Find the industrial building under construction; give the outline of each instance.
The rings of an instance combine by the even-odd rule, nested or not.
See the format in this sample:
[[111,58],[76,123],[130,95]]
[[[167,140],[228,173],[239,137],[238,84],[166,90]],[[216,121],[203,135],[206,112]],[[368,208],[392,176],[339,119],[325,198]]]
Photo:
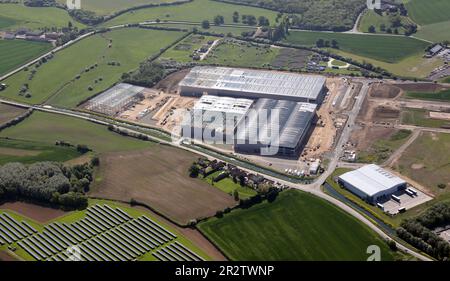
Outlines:
[[322,76],[314,75],[307,75],[275,71],[258,70],[222,67],[198,66],[193,68],[185,78],[179,84],[181,95],[192,96],[200,96],[204,94],[245,98],[251,98],[255,99],[260,98],[278,99],[289,100],[299,102],[319,103],[322,101],[326,91],[325,86],[326,79]]

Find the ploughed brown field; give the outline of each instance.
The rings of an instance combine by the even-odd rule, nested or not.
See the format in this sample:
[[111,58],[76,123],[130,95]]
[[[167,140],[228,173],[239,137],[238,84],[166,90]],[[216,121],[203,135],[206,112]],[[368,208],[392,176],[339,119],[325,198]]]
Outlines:
[[55,209],[24,202],[20,202],[8,202],[0,205],[0,209],[4,209],[13,211],[24,216],[41,223],[47,223],[47,222],[57,218],[66,214],[67,213],[59,209]]
[[89,195],[93,197],[124,201],[129,201],[133,199],[148,206],[179,224],[186,224],[192,219],[197,219],[215,215],[216,211],[234,206],[236,203],[231,196],[199,179],[190,178],[187,171],[198,156],[180,149],[160,145],[156,145],[148,150],[129,152],[117,152],[104,154],[100,158],[100,169],[96,177],[96,182]]
[[26,109],[21,108],[0,103],[0,125],[9,121],[15,118],[20,115],[26,111]]

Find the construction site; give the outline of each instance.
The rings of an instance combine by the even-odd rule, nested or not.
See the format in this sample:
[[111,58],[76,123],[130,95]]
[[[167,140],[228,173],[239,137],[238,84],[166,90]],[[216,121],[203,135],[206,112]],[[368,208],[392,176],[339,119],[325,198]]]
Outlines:
[[[305,121],[305,132],[294,136],[299,142],[295,144],[296,148],[288,154],[284,148],[285,153],[270,157],[241,150],[237,150],[232,144],[206,144],[212,148],[261,165],[289,174],[298,175],[313,175],[318,173],[320,166],[326,165],[327,153],[331,152],[339,135],[340,131],[346,124],[347,116],[342,113],[353,106],[354,98],[362,86],[344,78],[329,78],[323,79],[319,76],[304,76],[292,73],[285,77],[283,72],[261,71],[262,75],[269,75],[271,79],[289,79],[292,83],[310,81],[315,85],[309,89],[316,92],[310,94],[316,97],[311,99],[312,105],[316,104],[314,118]],[[180,130],[187,112],[191,112],[196,108],[203,112],[214,110],[221,110],[213,104],[225,105],[229,107],[240,106],[236,101],[248,99],[245,108],[240,109],[242,116],[246,117],[246,112],[258,105],[257,101],[261,99],[253,94],[249,96],[235,92],[231,98],[224,94],[220,94],[218,99],[214,99],[214,94],[202,88],[202,95],[183,95],[180,86],[186,84],[185,77],[191,78],[188,69],[169,75],[152,88],[146,88],[125,84],[119,84],[92,99],[84,104],[83,108],[120,119],[153,126],[171,133],[175,130]],[[228,73],[227,79],[232,80],[235,72],[220,67],[219,71]],[[300,95],[307,95],[308,85],[302,85]],[[292,121],[299,125],[304,121],[301,117],[288,116],[284,118],[298,118],[302,120]],[[246,70],[239,70],[240,75],[239,79],[244,80]],[[292,106],[296,104],[301,107],[302,101],[291,100]],[[257,71],[252,70],[249,74],[253,76],[258,75]],[[275,98],[276,92],[274,92],[268,97]],[[286,92],[277,99],[282,100]],[[211,72],[215,69],[207,68]],[[233,108],[227,109],[235,112]],[[289,95],[295,95],[294,91]],[[319,84],[323,82],[323,87]],[[258,88],[255,84],[254,88]]]

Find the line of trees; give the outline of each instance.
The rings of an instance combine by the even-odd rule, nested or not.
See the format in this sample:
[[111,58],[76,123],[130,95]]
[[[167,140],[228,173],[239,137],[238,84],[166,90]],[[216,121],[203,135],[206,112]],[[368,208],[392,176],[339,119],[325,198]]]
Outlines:
[[19,163],[9,163],[0,167],[0,201],[21,200],[26,200],[46,205],[58,206],[67,209],[83,209],[87,207],[88,202],[84,193],[89,191],[89,186],[93,179],[93,165],[89,164],[77,165],[73,167],[66,167],[59,163],[49,162],[38,162],[30,165],[26,165]]
[[425,213],[414,219],[404,220],[401,225],[397,230],[397,233],[400,238],[406,241],[415,247],[439,260],[450,261],[450,244],[433,231],[431,230],[440,227],[444,227],[450,225],[450,203],[440,203],[428,209]]

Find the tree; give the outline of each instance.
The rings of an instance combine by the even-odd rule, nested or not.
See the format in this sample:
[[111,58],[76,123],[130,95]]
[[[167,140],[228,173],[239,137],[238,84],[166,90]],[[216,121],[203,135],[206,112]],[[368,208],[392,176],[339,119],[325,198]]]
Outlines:
[[371,25],[368,30],[370,34],[371,33],[375,33],[376,32],[376,28],[372,25]]
[[325,45],[324,40],[322,39],[318,39],[316,42],[316,46],[319,48],[323,48]]
[[239,201],[239,194],[237,190],[234,190],[233,195],[233,197],[235,201]]
[[270,25],[269,21],[266,17],[262,16],[261,15],[258,19],[258,25],[261,26],[268,26]]
[[94,166],[99,166],[100,162],[99,158],[100,157],[96,156],[92,158],[91,161],[91,165]]
[[208,20],[204,20],[203,22],[202,20],[202,28],[205,29],[209,29],[210,27],[210,22]]
[[199,174],[199,169],[197,165],[195,164],[191,165],[191,166],[189,170],[189,173],[190,177],[195,178],[197,178]]
[[234,23],[238,23],[239,21],[239,14],[236,10],[233,14],[233,21]]
[[214,17],[214,24],[218,26],[222,24],[224,24],[224,17],[220,15],[218,15]]
[[334,38],[331,42],[331,47],[337,49],[339,49],[338,43]]

